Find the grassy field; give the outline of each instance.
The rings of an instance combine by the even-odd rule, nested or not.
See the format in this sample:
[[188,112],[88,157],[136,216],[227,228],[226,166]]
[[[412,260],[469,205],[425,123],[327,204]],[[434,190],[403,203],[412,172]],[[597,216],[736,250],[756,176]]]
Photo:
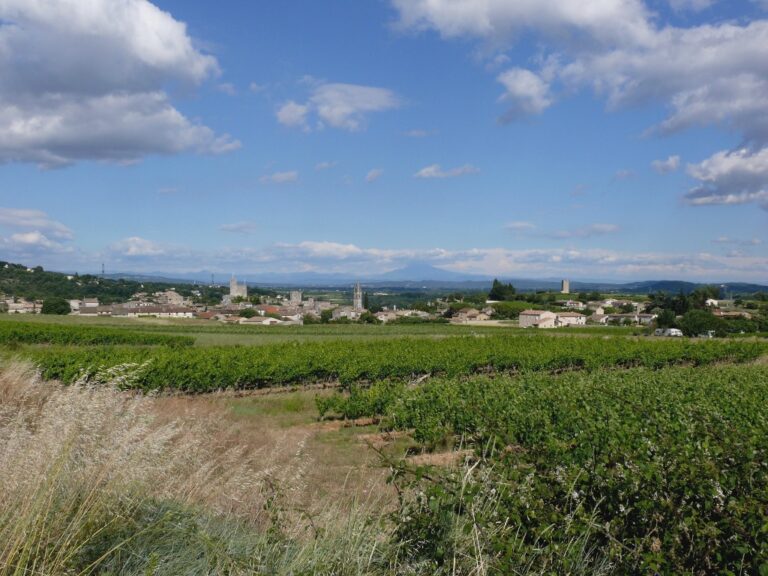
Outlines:
[[[763,408],[768,400],[768,350],[764,341],[664,339],[633,336],[631,329],[600,328],[544,333],[507,327],[446,326],[322,326],[258,328],[196,322],[34,317],[19,319],[0,315],[0,334],[9,334],[0,350],[0,576],[15,574],[329,574],[413,575],[568,574],[768,574],[768,471],[768,425]],[[116,365],[88,382],[77,379],[80,368]],[[152,366],[143,376],[126,363]],[[61,378],[66,385],[40,377]]]

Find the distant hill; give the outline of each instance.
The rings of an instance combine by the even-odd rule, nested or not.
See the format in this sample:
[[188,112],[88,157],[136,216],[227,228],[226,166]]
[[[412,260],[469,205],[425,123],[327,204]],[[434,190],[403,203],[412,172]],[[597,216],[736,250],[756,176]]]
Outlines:
[[[58,272],[45,271],[42,267],[29,268],[23,265],[0,261],[0,293],[11,296],[40,300],[50,297],[61,297],[69,299],[97,298],[103,303],[123,302],[138,292],[147,292],[151,293],[176,288],[181,294],[189,296],[194,288],[191,284],[174,281],[161,281],[156,278],[141,277],[144,279],[111,278],[92,275],[70,275]],[[205,300],[220,301],[223,289],[199,287]]]
[[[105,302],[124,300],[137,291],[159,291],[174,288],[185,294],[196,288],[205,291],[214,290],[219,296],[227,290],[229,275],[215,274],[215,280],[222,287],[210,289],[211,273],[204,271],[170,277],[166,273],[149,274],[118,273],[105,276],[89,275],[76,276],[70,281],[65,273],[45,271],[39,267],[30,272],[25,265],[0,262],[0,293],[32,298],[42,298],[53,295],[69,298],[98,297]],[[271,288],[314,287],[347,289],[358,280],[370,289],[384,289],[479,292],[489,290],[493,277],[460,273],[442,269],[427,263],[415,263],[403,268],[377,275],[373,274],[363,277],[346,274],[326,274],[313,272],[273,274],[250,274],[238,275],[239,280],[248,282],[254,292],[259,290],[258,286]],[[645,294],[662,291],[669,293],[688,293],[705,284],[674,280],[659,280],[624,283],[571,280],[571,291],[575,293],[596,291],[603,293],[628,294]],[[521,292],[542,290],[553,291],[560,290],[560,281],[556,279],[532,279],[499,276],[500,281],[513,284]],[[716,283],[730,297],[768,291],[768,286],[749,283]]]
[[491,279],[484,276],[453,272],[439,268],[426,263],[412,263],[405,267],[370,278],[380,281],[418,281],[440,282],[490,281]]

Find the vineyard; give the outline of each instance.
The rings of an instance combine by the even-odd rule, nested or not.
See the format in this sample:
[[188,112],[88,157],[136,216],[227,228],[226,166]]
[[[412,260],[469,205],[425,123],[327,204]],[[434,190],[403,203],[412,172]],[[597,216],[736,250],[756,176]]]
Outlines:
[[0,322],[0,345],[40,344],[53,345],[68,345],[91,346],[96,345],[191,346],[194,342],[194,338],[180,335],[154,334],[97,326],[87,326],[10,322]]
[[375,341],[333,341],[242,347],[168,348],[141,348],[122,346],[63,347],[31,347],[22,352],[41,368],[44,377],[69,383],[81,378],[85,372],[95,372],[121,365],[133,365],[136,371],[131,385],[146,390],[172,389],[200,393],[230,388],[239,389],[259,388],[297,383],[338,381],[343,384],[388,379],[409,379],[422,376],[465,376],[482,373],[555,372],[570,370],[591,370],[614,367],[641,367],[657,368],[677,364],[703,365],[721,361],[742,362],[756,358],[767,351],[768,345],[760,342],[634,340],[623,338],[553,338],[546,336],[495,336],[445,338],[438,340],[404,338]]
[[[604,330],[549,334],[532,331],[445,326],[316,326],[267,329],[242,326],[4,321],[0,322],[0,361],[15,357],[31,362],[45,380],[110,386],[61,388],[77,394],[121,388],[175,394],[120,395],[116,397],[202,403],[222,418],[232,418],[238,431],[248,418],[280,409],[291,412],[274,416],[281,437],[296,422],[296,453],[301,455],[307,434],[315,435],[316,470],[331,457],[352,459],[358,468],[367,457],[386,466],[393,487],[385,513],[369,526],[382,553],[367,573],[388,574],[395,564],[410,574],[768,574],[768,364],[768,342],[758,339],[660,339]],[[220,390],[247,390],[305,384],[330,384],[338,390],[236,395],[205,395]],[[226,334],[264,334],[260,345],[204,345]],[[387,439],[383,444],[367,443],[370,437]],[[326,473],[335,480],[340,475],[332,467]],[[361,431],[344,427],[353,421]]]
[[557,376],[533,373],[511,378],[438,379],[414,388],[395,383],[382,383],[319,401],[321,413],[351,417],[380,416],[384,428],[407,431],[426,449],[455,444],[475,450],[474,475],[435,472],[408,476],[402,471],[398,481],[415,489],[404,492],[398,534],[411,559],[441,569],[446,559],[464,554],[453,530],[460,525],[482,534],[484,548],[498,573],[517,573],[524,568],[536,573],[600,572],[602,566],[623,574],[766,574],[768,564],[768,375],[768,366],[732,366],[576,373]]

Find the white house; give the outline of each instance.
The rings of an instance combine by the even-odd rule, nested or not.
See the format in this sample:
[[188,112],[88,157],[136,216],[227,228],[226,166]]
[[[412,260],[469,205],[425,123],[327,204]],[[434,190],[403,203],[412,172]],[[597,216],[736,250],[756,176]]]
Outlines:
[[114,315],[119,316],[136,318],[143,317],[172,318],[194,318],[196,312],[192,309],[172,306],[143,306],[134,308],[123,308],[114,311]]
[[562,313],[558,313],[555,323],[556,327],[569,326],[581,326],[586,325],[586,317],[585,315],[573,312],[566,312]]
[[525,310],[519,314],[519,326],[525,328],[529,327],[548,328],[554,328],[556,324],[557,316],[555,313],[549,311],[537,310]]
[[375,316],[380,322],[385,323],[393,321],[397,319],[397,314],[393,311],[388,310],[384,310],[375,314]]

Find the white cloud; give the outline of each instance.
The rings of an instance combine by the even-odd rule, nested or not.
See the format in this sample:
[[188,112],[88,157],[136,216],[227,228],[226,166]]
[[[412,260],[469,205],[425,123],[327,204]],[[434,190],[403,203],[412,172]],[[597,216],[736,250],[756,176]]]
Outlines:
[[338,83],[320,83],[312,81],[313,87],[309,100],[304,104],[288,101],[280,107],[277,113],[278,121],[286,126],[308,128],[308,115],[313,114],[317,119],[318,127],[328,126],[349,131],[359,131],[365,127],[367,114],[390,110],[400,106],[400,100],[392,90],[375,87]]
[[762,244],[762,240],[758,238],[753,238],[745,240],[741,239],[737,239],[726,236],[720,236],[711,241],[716,244],[735,245],[747,247],[751,247],[758,246]]
[[452,178],[466,175],[479,173],[479,170],[475,167],[468,164],[447,170],[443,170],[439,164],[434,164],[421,169],[413,177],[425,179],[437,179]]
[[251,221],[243,221],[229,224],[225,224],[219,227],[220,231],[231,233],[246,234],[246,235],[255,233],[259,228],[255,222]]
[[288,171],[284,172],[278,172],[268,175],[262,176],[259,181],[266,184],[281,184],[292,183],[298,181],[299,175],[297,171]]
[[249,90],[253,93],[259,93],[265,90],[267,88],[263,85],[259,84],[255,82],[251,82],[249,85]]
[[679,12],[686,11],[690,11],[699,12],[712,6],[717,0],[668,0],[670,5],[674,10]]
[[220,73],[216,59],[194,47],[185,25],[146,0],[89,0],[3,0],[0,8],[0,78],[0,162],[31,162],[48,167],[64,165],[82,160],[133,162],[151,154],[173,154],[186,151],[221,154],[239,147],[239,143],[226,135],[218,136],[210,129],[188,119],[172,106],[165,91],[169,84],[196,85]]
[[400,27],[420,30],[435,29],[444,37],[457,37],[464,36],[484,38],[498,44],[508,43],[527,29],[539,30],[549,37],[567,38],[572,42],[601,43],[642,41],[652,33],[648,20],[650,15],[641,0],[603,0],[599,2],[581,2],[557,0],[484,0],[480,2],[473,0],[392,0],[400,15]]
[[162,246],[152,241],[136,236],[123,239],[110,246],[111,251],[120,256],[131,257],[164,256],[167,252]]
[[56,238],[69,240],[73,238],[73,234],[72,230],[60,222],[52,219],[45,212],[38,210],[28,209],[0,208],[0,226],[15,229],[34,229],[35,232],[44,233],[52,237]]
[[507,103],[510,107],[500,120],[504,122],[512,121],[524,116],[540,114],[552,105],[553,101],[551,97],[549,83],[540,76],[528,70],[519,68],[512,68],[498,75],[497,79],[506,89],[505,94],[501,97],[501,101]]
[[406,132],[405,133],[406,136],[412,138],[424,138],[436,134],[436,131],[432,131],[423,129],[413,129]]
[[330,169],[336,166],[338,162],[332,161],[322,161],[324,162],[320,162],[315,165],[315,170],[318,171],[322,171]]
[[10,236],[10,241],[19,245],[39,247],[49,249],[58,246],[58,244],[48,239],[45,235],[38,231],[30,231],[32,232],[17,233]]
[[626,180],[635,176],[634,171],[627,169],[621,169],[616,172],[613,179],[620,180]]
[[236,96],[238,92],[234,84],[226,82],[228,83],[221,83],[217,86],[217,90],[222,93],[231,96]]
[[104,259],[113,267],[120,266],[122,270],[142,272],[185,272],[205,270],[224,273],[257,269],[266,272],[289,272],[308,271],[368,275],[400,268],[414,262],[425,263],[453,271],[491,276],[544,277],[600,277],[620,279],[646,279],[650,277],[662,277],[696,279],[707,282],[736,281],[767,282],[768,257],[754,256],[735,251],[722,255],[706,253],[625,252],[607,249],[545,248],[516,249],[498,248],[472,248],[456,250],[437,248],[405,248],[391,249],[328,241],[306,241],[292,244],[286,243],[253,248],[238,243],[235,247],[194,251],[180,246],[168,246],[138,237],[127,238],[111,246],[106,253],[85,255],[67,246],[45,246],[46,240],[36,235],[19,238],[15,241],[0,236],[0,252],[13,261],[26,261],[36,265],[44,262],[47,267],[65,268],[96,269]]
[[[648,133],[668,134],[699,125],[717,125],[737,131],[754,156],[761,156],[768,143],[768,38],[768,18],[742,22],[730,20],[684,27],[665,24],[640,0],[604,0],[600,2],[583,2],[556,0],[482,0],[390,0],[399,12],[401,28],[417,30],[435,30],[445,37],[473,37],[494,48],[512,44],[526,33],[538,40],[538,53],[534,60],[541,68],[528,74],[512,68],[510,98],[515,104],[511,111],[512,116],[541,113],[556,98],[555,87],[570,94],[586,87],[605,99],[610,110],[662,102],[669,112],[658,125],[649,128]],[[733,177],[723,176],[686,196],[691,204],[765,202],[767,191],[750,177],[750,182],[733,190]],[[713,2],[707,0],[669,0],[674,8],[703,9]],[[723,151],[712,158],[725,157],[735,154]]]
[[685,195],[685,201],[696,206],[720,204],[730,205],[752,203],[757,203],[768,207],[768,147],[755,152],[745,148],[731,152],[719,152],[698,164],[688,166],[688,172],[691,177],[699,181],[699,185]]
[[309,107],[304,105],[299,104],[293,101],[288,101],[279,108],[276,114],[279,123],[289,127],[307,127],[307,116],[309,111]]
[[376,181],[382,177],[384,173],[384,169],[372,169],[367,174],[365,179],[367,183],[372,183]]
[[669,157],[665,160],[656,160],[652,162],[652,167],[657,173],[662,174],[667,174],[675,171],[679,168],[680,164],[680,156],[674,155]]
[[526,221],[515,221],[505,224],[505,229],[515,232],[526,232],[537,229],[536,225],[530,222]]
[[614,234],[620,231],[620,227],[615,224],[598,223],[584,227],[568,230],[561,230],[546,234],[550,237],[560,239],[566,239],[589,238],[611,234]]

